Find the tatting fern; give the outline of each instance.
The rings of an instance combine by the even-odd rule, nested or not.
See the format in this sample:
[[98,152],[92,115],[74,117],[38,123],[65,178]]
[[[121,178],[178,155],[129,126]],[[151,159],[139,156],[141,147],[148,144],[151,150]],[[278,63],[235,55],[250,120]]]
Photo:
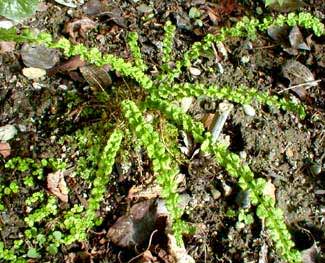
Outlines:
[[[178,206],[179,202],[176,179],[178,168],[160,141],[159,135],[151,124],[145,121],[143,115],[147,109],[157,110],[173,123],[192,135],[195,141],[201,144],[201,150],[214,156],[217,163],[221,166],[232,176],[237,177],[239,186],[244,190],[249,191],[252,204],[257,207],[257,216],[264,220],[270,236],[273,240],[278,253],[288,262],[301,262],[300,254],[295,248],[285,224],[282,211],[276,208],[274,200],[262,192],[266,182],[263,178],[255,179],[253,173],[247,165],[242,163],[239,156],[229,151],[226,146],[220,143],[213,143],[210,134],[205,132],[203,124],[195,121],[173,102],[184,97],[191,96],[198,97],[204,95],[214,99],[227,100],[242,104],[249,104],[255,102],[268,105],[297,113],[301,118],[305,117],[304,106],[298,103],[247,87],[241,86],[236,89],[229,87],[208,86],[200,83],[178,83],[174,80],[205,51],[210,49],[212,43],[220,42],[230,37],[244,37],[255,38],[258,31],[265,31],[269,26],[286,24],[290,26],[297,25],[310,29],[318,36],[324,35],[324,26],[318,19],[307,13],[291,13],[286,16],[281,15],[276,18],[266,18],[261,22],[255,19],[244,18],[234,26],[230,28],[222,28],[219,35],[208,35],[200,42],[194,43],[190,50],[185,53],[182,60],[174,61],[174,68],[169,67],[173,52],[173,37],[175,33],[175,27],[168,21],[164,27],[165,33],[163,45],[161,72],[155,79],[146,73],[147,67],[142,58],[137,42],[137,33],[130,33],[128,37],[129,48],[133,55],[133,63],[124,61],[123,59],[110,54],[101,54],[97,48],[88,48],[81,44],[74,45],[64,38],[53,41],[51,35],[44,33],[36,35],[25,29],[18,35],[15,29],[7,30],[0,30],[0,39],[21,42],[31,42],[44,44],[49,47],[63,50],[64,55],[68,57],[78,55],[83,59],[98,66],[108,64],[121,75],[135,80],[145,92],[147,96],[145,101],[134,101],[126,100],[121,102],[122,111],[130,129],[124,132],[133,132],[140,143],[146,150],[153,165],[153,170],[157,181],[162,189],[161,195],[166,201],[167,207],[170,213],[174,234],[178,242],[182,242],[182,233],[187,230],[187,226],[181,219],[182,212]],[[61,227],[71,232],[65,241],[69,244],[75,241],[85,240],[87,231],[94,226],[95,213],[98,208],[111,172],[115,156],[120,146],[123,134],[122,130],[116,129],[111,136],[103,152],[99,165],[99,169],[95,180],[88,207],[84,212],[76,206],[67,212],[65,221]],[[80,214],[79,219],[74,222],[69,222],[70,214]],[[81,227],[83,216],[89,219],[90,224]]]

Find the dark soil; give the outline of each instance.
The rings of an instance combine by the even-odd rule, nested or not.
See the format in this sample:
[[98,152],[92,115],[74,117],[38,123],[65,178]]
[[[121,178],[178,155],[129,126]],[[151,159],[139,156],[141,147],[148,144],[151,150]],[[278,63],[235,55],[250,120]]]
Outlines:
[[[241,84],[282,96],[299,100],[306,104],[308,113],[305,120],[301,120],[291,112],[277,111],[264,106],[252,105],[256,111],[256,116],[247,116],[240,105],[236,105],[223,130],[224,136],[228,138],[231,150],[239,154],[250,165],[256,176],[265,178],[274,185],[277,204],[284,212],[287,225],[299,250],[309,249],[315,243],[319,251],[317,263],[325,258],[325,66],[325,49],[324,38],[311,37],[311,51],[297,50],[293,55],[285,51],[288,44],[276,42],[266,34],[261,34],[253,41],[246,39],[230,39],[223,43],[229,56],[219,61],[224,73],[216,70],[215,57],[204,57],[193,65],[203,71],[199,77],[192,76],[190,72],[183,73],[179,81],[197,80],[201,82],[237,87]],[[0,213],[0,239],[7,247],[11,247],[14,239],[24,239],[26,249],[33,246],[30,240],[25,241],[24,232],[27,227],[23,219],[27,215],[25,199],[33,193],[42,189],[47,192],[46,175],[56,170],[48,166],[44,170],[45,178],[37,179],[34,187],[26,187],[22,179],[28,174],[4,168],[4,164],[12,157],[28,157],[38,161],[45,158],[57,158],[67,163],[67,185],[69,189],[69,203],[59,203],[59,214],[40,224],[40,228],[49,229],[70,208],[75,204],[86,202],[92,185],[86,179],[86,172],[97,166],[88,161],[82,175],[76,168],[80,157],[92,156],[95,143],[80,147],[75,133],[88,127],[95,142],[96,136],[106,138],[120,114],[119,103],[122,98],[135,98],[143,96],[136,84],[111,72],[112,84],[107,91],[109,98],[91,88],[79,70],[61,71],[39,80],[29,80],[21,73],[25,66],[21,57],[21,45],[16,45],[14,50],[0,54],[0,127],[11,123],[18,128],[18,135],[10,141],[11,155],[5,158],[0,157],[0,184],[7,185],[14,180],[18,182],[20,193],[1,197],[6,209]],[[134,31],[138,32],[142,56],[153,75],[159,64],[160,49],[165,21],[171,20],[177,27],[174,43],[174,57],[179,58],[195,41],[199,41],[205,34],[217,32],[221,26],[229,26],[246,15],[260,18],[267,15],[276,15],[287,11],[267,9],[261,1],[237,1],[233,0],[213,1],[92,1],[71,10],[50,0],[43,3],[37,15],[20,25],[51,33],[56,38],[64,36],[74,42],[97,47],[103,52],[115,54],[127,60],[132,60],[130,51],[126,44],[127,32]],[[235,179],[231,177],[209,157],[200,154],[184,157],[177,156],[178,150],[170,146],[178,161],[185,176],[182,192],[188,194],[190,198],[184,213],[184,220],[196,227],[196,232],[184,237],[186,249],[196,262],[282,262],[259,219],[254,215],[254,224],[244,225],[239,223],[236,217],[229,216],[228,211],[238,211],[243,205],[240,199],[241,193]],[[137,249],[126,249],[112,244],[106,235],[109,228],[137,201],[127,198],[132,187],[150,190],[154,181],[148,158],[144,152],[135,149],[131,136],[123,140],[123,147],[118,155],[110,183],[98,214],[103,220],[102,224],[90,232],[87,242],[60,247],[58,254],[54,256],[41,249],[42,258],[32,262],[127,262],[146,248],[148,241]],[[288,88],[289,82],[282,74],[282,67],[290,58],[299,61],[310,69],[316,80],[322,80],[318,85],[305,90],[303,97]],[[161,231],[154,236],[149,250],[156,259],[148,260],[139,257],[137,262],[173,262],[168,260],[166,235]],[[325,20],[325,2],[321,0],[310,0],[301,10],[307,11]],[[88,18],[95,22],[95,27],[83,31],[84,27],[76,26],[73,35],[66,30],[70,22]],[[189,18],[189,11],[193,6],[201,10],[202,27],[195,24],[195,19]],[[168,128],[161,128],[160,132],[167,142],[171,139],[179,140],[178,147],[184,144],[179,136],[170,134]],[[93,15],[94,9],[90,3],[108,2],[108,11]],[[197,104],[189,110],[196,119],[207,111]],[[217,11],[215,21],[208,16],[207,7]],[[156,119],[157,127],[164,127],[166,119]],[[305,40],[312,32],[301,29]],[[60,53],[60,64],[68,60]],[[321,171],[315,172],[315,165],[319,165]]]

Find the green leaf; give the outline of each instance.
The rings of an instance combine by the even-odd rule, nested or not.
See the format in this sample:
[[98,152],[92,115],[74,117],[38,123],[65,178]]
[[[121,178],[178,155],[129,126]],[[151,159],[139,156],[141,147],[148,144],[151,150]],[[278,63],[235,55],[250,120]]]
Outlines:
[[193,19],[198,18],[202,15],[201,14],[200,10],[195,7],[192,7],[189,11],[189,17]]
[[40,258],[40,254],[38,252],[35,248],[30,248],[28,251],[27,256],[30,258]]
[[32,15],[36,11],[39,0],[3,0],[1,1],[0,2],[0,15],[4,16],[5,17],[18,22]]
[[50,244],[47,248],[47,250],[50,254],[55,255],[58,253],[58,248],[56,244]]

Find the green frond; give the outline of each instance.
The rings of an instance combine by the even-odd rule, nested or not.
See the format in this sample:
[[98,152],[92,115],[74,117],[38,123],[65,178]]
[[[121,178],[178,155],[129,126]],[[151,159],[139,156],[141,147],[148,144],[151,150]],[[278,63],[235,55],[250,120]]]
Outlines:
[[265,179],[260,178],[255,179],[253,173],[248,165],[242,163],[240,157],[236,154],[229,151],[225,145],[220,144],[213,144],[209,134],[208,134],[200,149],[206,153],[213,155],[218,163],[232,176],[238,178],[239,186],[244,190],[249,190],[253,205],[257,205],[257,215],[260,219],[265,220],[265,222],[269,235],[276,245],[277,250],[285,260],[292,263],[301,262],[301,255],[294,247],[294,243],[292,242],[290,234],[286,227],[283,212],[279,209],[275,207],[275,203],[272,198],[264,193],[264,188],[266,183]]
[[198,142],[202,142],[204,138],[203,135],[204,131],[204,127],[202,123],[194,121],[191,116],[187,115],[182,109],[165,100],[159,99],[151,99],[149,98],[146,102],[149,107],[152,108],[157,109],[161,112],[169,119],[178,125],[183,127],[184,130],[193,134],[194,139]]
[[130,32],[128,35],[128,45],[132,54],[134,60],[135,66],[143,71],[147,71],[147,67],[142,58],[141,52],[138,43],[138,34],[135,32]]
[[203,84],[195,83],[184,83],[182,84],[176,84],[172,86],[161,86],[159,90],[157,91],[160,97],[170,100],[175,99],[179,99],[185,97],[194,96],[192,97],[206,96],[213,99],[228,100],[240,104],[250,104],[255,101],[259,103],[280,109],[293,112],[298,114],[300,118],[304,118],[306,114],[304,105],[298,102],[295,102],[284,98],[280,98],[275,95],[271,95],[266,92],[262,92],[257,90],[253,88],[249,88],[241,84],[238,88],[233,88],[229,86],[221,87],[214,85],[207,86]]
[[[101,157],[98,164],[98,168],[91,192],[90,197],[88,200],[88,206],[83,216],[73,216],[67,217],[65,223],[65,227],[69,230],[70,234],[65,239],[65,243],[70,244],[76,241],[81,241],[88,237],[86,234],[89,229],[95,225],[96,213],[99,208],[108,184],[110,180],[110,175],[112,171],[113,166],[115,162],[115,158],[117,153],[120,148],[123,136],[123,132],[119,129],[115,129],[109,138],[106,145],[103,150]],[[70,217],[73,221],[69,221]]]
[[170,156],[166,151],[165,146],[161,143],[158,132],[156,132],[151,124],[145,122],[139,109],[133,101],[122,101],[122,109],[125,117],[128,121],[132,129],[135,133],[140,142],[146,149],[149,157],[152,161],[153,165],[153,170],[155,174],[157,182],[161,186],[162,190],[161,194],[166,203],[166,206],[170,213],[174,234],[179,244],[182,242],[182,232],[186,231],[185,223],[180,220],[182,212],[179,206],[180,199],[177,190],[178,185],[176,179],[176,177],[179,172],[178,167],[174,165]]
[[166,72],[168,68],[167,62],[168,64],[171,60],[172,61],[171,57],[173,49],[173,41],[175,33],[176,27],[169,21],[168,20],[165,24],[164,29],[165,32],[163,42],[163,53],[162,61],[163,63],[162,68],[163,70],[165,66],[166,68]]

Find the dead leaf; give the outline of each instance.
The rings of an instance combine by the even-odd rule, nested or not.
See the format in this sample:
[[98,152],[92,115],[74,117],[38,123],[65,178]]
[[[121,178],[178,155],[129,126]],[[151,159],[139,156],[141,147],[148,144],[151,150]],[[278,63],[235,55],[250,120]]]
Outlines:
[[194,259],[189,255],[188,254],[184,246],[184,245],[179,246],[176,241],[176,239],[173,235],[169,234],[168,235],[168,244],[169,252],[174,258],[176,263],[195,263]]
[[113,243],[119,246],[123,247],[134,248],[134,247],[142,244],[147,240],[148,240],[151,234],[154,230],[156,217],[156,203],[152,200],[148,200],[146,201],[140,202],[132,206],[129,212],[125,215],[119,218],[110,228],[107,235]]
[[68,22],[65,26],[65,32],[67,32],[73,40],[74,41],[76,41],[77,37],[80,36],[84,38],[86,38],[86,35],[85,35],[88,30],[95,28],[97,24],[95,22],[88,18],[81,18],[83,19],[79,19],[72,22]]
[[11,52],[15,50],[16,42],[10,41],[0,41],[0,54],[5,54],[3,53]]
[[310,47],[305,43],[302,35],[300,31],[298,26],[294,26],[291,30],[289,34],[289,41],[292,47],[296,49],[298,49],[310,51]]
[[295,60],[289,60],[282,68],[282,75],[290,81],[290,86],[298,86],[308,88],[313,86],[317,86],[318,81],[315,81],[314,75],[311,72],[306,66]]
[[80,71],[83,76],[88,83],[94,90],[99,91],[103,91],[107,88],[112,84],[112,81],[110,77],[108,72],[102,67],[98,67],[94,65],[85,65],[87,66],[80,67]]
[[10,156],[11,150],[10,144],[8,143],[4,143],[0,142],[0,154],[5,158],[9,156]]
[[68,202],[68,190],[64,177],[64,172],[62,171],[58,171],[54,173],[49,173],[47,177],[47,184],[48,190],[62,201],[66,203]]
[[91,1],[87,1],[82,7],[82,9],[85,14],[90,16],[97,15],[103,11],[104,7],[104,5],[102,1],[98,0],[89,0]]
[[316,259],[319,252],[316,244],[313,244],[311,247],[302,251],[301,252],[302,258],[302,262],[305,263],[316,263]]
[[51,69],[47,71],[48,76],[52,76],[58,73],[60,73],[72,71],[77,69],[85,65],[85,61],[81,60],[80,56],[74,56],[67,61],[59,65],[54,67]]

